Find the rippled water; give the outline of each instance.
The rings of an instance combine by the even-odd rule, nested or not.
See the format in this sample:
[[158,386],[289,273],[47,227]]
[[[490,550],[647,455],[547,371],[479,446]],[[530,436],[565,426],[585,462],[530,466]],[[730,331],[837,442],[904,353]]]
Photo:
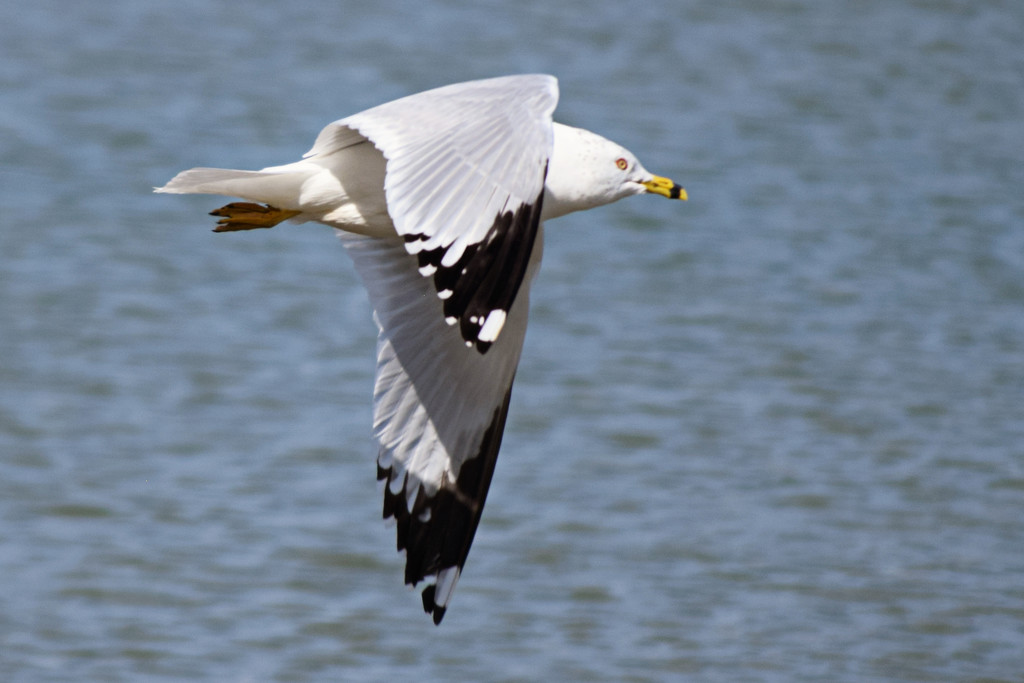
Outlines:
[[[307,3],[114,0],[98,4],[42,1],[0,7],[0,676],[5,680],[443,680],[1014,681],[1024,672],[1024,310],[1024,5],[1001,1],[583,3]],[[446,621],[435,629],[401,582],[402,561],[379,517],[370,426],[374,333],[365,296],[331,232],[309,226],[238,235],[211,235],[211,198],[153,196],[149,190],[190,165],[258,167],[297,158],[325,123],[376,103],[447,82],[528,70],[556,73],[562,84],[561,120],[595,130],[630,147],[652,169],[687,185],[688,205],[642,197],[552,223],[505,442],[481,529]]]

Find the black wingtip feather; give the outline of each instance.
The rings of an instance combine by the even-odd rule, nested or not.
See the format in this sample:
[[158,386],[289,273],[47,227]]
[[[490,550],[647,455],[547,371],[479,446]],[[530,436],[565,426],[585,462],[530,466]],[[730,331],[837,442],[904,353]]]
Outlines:
[[[456,481],[446,480],[433,496],[429,496],[421,485],[414,502],[413,509],[409,511],[406,493],[408,474],[404,477],[402,491],[392,494],[390,482],[395,470],[378,466],[378,477],[385,480],[383,517],[395,517],[397,529],[396,545],[399,551],[406,550],[405,584],[414,585],[446,568],[455,567],[462,570],[479,523],[496,462],[506,420],[511,393],[511,386],[501,405],[496,409],[490,425],[483,435],[478,453],[463,464]],[[433,615],[434,624],[439,624],[447,607],[435,604],[436,586],[432,583],[423,590],[424,609]]]
[[451,292],[444,300],[444,316],[457,320],[462,337],[480,353],[485,354],[495,340],[480,340],[481,329],[492,311],[509,311],[523,281],[538,232],[543,201],[543,189],[532,202],[521,204],[513,210],[498,214],[483,240],[467,246],[457,263],[447,266],[442,265],[442,260],[450,247],[440,247],[429,250],[415,250],[414,243],[427,241],[430,236],[423,234],[407,234],[403,237],[408,248],[416,254],[420,269],[432,266],[435,289],[439,292]]
[[433,622],[436,626],[440,624],[446,612],[446,607],[442,607],[435,604],[436,586],[432,584],[424,589],[422,593],[422,601],[425,612],[432,615]]

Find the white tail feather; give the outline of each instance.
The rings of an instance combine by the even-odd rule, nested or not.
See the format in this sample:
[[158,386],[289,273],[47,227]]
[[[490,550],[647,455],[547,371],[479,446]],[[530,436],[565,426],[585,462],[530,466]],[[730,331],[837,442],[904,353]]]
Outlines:
[[155,188],[155,192],[181,194],[214,194],[240,198],[268,204],[285,209],[299,209],[294,205],[299,197],[302,184],[312,175],[313,169],[306,169],[283,172],[252,171],[214,168],[194,168],[180,173],[163,187]]

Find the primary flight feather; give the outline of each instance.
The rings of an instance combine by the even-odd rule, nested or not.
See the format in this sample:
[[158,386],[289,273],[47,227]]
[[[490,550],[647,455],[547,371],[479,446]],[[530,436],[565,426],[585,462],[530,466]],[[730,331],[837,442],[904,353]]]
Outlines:
[[246,199],[215,210],[217,232],[270,228],[285,220],[320,222],[336,229],[367,288],[379,331],[374,399],[374,434],[378,441],[377,478],[385,482],[383,515],[397,521],[397,548],[406,552],[405,583],[430,582],[423,592],[423,607],[440,624],[460,575],[479,522],[500,445],[527,322],[529,285],[540,263],[543,238],[542,221],[646,192],[686,200],[685,190],[666,178],[652,175],[624,148],[591,132],[552,122],[559,93],[554,76],[522,75],[459,83],[402,98],[328,124],[301,161],[254,171],[194,167],[179,174],[156,192],[217,194]]

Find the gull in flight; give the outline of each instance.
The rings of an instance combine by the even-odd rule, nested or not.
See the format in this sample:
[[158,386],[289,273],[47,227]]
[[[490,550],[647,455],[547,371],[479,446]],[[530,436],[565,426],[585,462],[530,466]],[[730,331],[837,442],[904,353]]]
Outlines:
[[203,168],[185,170],[155,192],[216,194],[243,199],[211,212],[219,219],[214,232],[270,228],[286,220],[319,223],[335,228],[367,289],[379,330],[372,427],[378,444],[377,479],[384,482],[383,517],[396,520],[398,550],[406,553],[405,583],[428,582],[422,593],[423,607],[439,625],[447,609],[479,523],[498,454],[527,323],[529,286],[542,258],[543,221],[645,193],[686,200],[686,190],[668,179],[650,174],[628,150],[592,132],[555,123],[551,118],[559,96],[556,78],[546,75],[519,75],[454,84],[395,100],[328,124],[300,161],[255,171]]

